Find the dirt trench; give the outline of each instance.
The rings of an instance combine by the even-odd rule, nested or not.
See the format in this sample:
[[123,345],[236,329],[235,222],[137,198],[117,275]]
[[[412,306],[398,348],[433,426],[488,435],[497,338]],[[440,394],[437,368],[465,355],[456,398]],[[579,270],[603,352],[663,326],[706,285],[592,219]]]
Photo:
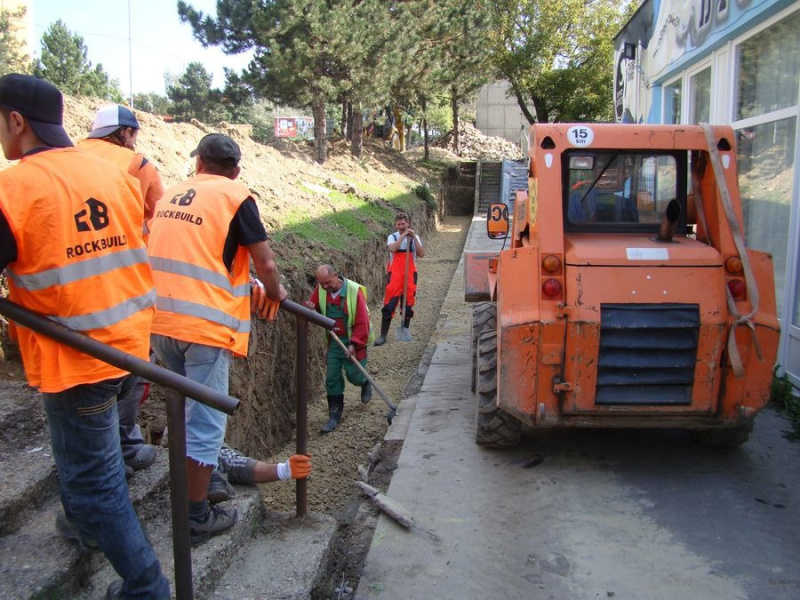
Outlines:
[[[319,426],[328,419],[324,389],[314,395],[309,406],[309,449],[313,456],[313,472],[308,485],[309,511],[334,515],[339,525],[327,576],[314,598],[344,600],[351,597],[357,585],[378,516],[377,510],[359,496],[355,483],[359,478],[359,464],[369,471],[369,483],[384,491],[388,488],[402,446],[382,443],[388,424],[386,417],[387,406],[376,392],[368,406],[361,405],[358,396],[359,389],[347,384],[345,394],[345,409],[341,425],[330,434],[319,434]],[[411,323],[412,342],[398,342],[396,317],[385,346],[369,348],[368,368],[380,387],[395,404],[419,391],[434,348],[429,342],[440,316],[440,309],[461,256],[471,217],[447,217],[423,239],[427,254],[418,262],[419,280],[415,316]],[[261,492],[268,510],[294,511],[295,489],[293,485],[277,484],[261,484]],[[283,460],[294,451],[294,440],[275,453],[274,458]],[[372,307],[373,328],[380,326],[380,310]]]

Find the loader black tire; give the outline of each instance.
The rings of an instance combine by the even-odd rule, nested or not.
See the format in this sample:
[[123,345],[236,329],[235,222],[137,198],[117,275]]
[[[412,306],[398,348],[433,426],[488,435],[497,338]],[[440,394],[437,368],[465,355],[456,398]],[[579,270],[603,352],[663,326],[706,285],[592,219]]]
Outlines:
[[473,309],[471,325],[471,356],[472,362],[471,385],[471,390],[474,394],[476,390],[476,380],[478,347],[478,339],[483,330],[490,329],[496,330],[497,326],[497,319],[496,321],[497,310],[496,303],[492,302],[482,302],[474,305]]
[[743,444],[748,441],[753,430],[753,421],[747,423],[733,428],[696,430],[691,432],[693,438],[699,443],[708,447],[724,449],[734,449],[739,447]]
[[478,337],[476,376],[476,444],[492,448],[505,448],[517,445],[521,437],[521,422],[497,407],[497,340],[496,329],[487,329]]

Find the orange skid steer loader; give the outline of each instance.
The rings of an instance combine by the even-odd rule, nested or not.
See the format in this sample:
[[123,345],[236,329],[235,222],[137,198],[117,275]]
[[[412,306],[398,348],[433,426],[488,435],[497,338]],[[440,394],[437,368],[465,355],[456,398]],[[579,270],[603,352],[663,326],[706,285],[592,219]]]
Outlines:
[[771,255],[745,247],[733,131],[730,127],[592,124],[534,124],[530,134],[530,169],[528,193],[518,192],[512,206],[493,204],[486,219],[490,237],[507,237],[500,253],[467,253],[465,260],[465,299],[475,303],[472,322],[473,384],[477,405],[476,442],[494,448],[517,444],[523,427],[666,427],[690,429],[703,443],[734,448],[748,440],[756,413],[767,403],[779,338]]

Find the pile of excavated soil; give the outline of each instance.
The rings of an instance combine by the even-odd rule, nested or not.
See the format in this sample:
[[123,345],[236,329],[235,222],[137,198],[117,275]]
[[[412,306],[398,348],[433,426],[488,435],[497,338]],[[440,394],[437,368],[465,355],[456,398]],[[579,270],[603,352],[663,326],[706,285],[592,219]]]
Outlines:
[[[494,136],[487,136],[483,134],[471,124],[466,122],[459,122],[459,155],[462,160],[485,160],[499,162],[504,158],[519,159],[523,157],[519,146],[503,138]],[[451,153],[455,153],[455,141],[454,132],[450,131],[433,142],[433,145],[446,150]]]

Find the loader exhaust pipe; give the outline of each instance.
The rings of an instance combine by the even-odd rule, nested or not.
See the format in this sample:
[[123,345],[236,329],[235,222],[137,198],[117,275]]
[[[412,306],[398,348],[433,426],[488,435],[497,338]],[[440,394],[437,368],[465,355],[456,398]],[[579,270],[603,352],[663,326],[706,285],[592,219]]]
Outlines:
[[657,237],[654,240],[658,242],[671,242],[681,214],[681,208],[680,203],[675,199],[671,199],[664,213]]

